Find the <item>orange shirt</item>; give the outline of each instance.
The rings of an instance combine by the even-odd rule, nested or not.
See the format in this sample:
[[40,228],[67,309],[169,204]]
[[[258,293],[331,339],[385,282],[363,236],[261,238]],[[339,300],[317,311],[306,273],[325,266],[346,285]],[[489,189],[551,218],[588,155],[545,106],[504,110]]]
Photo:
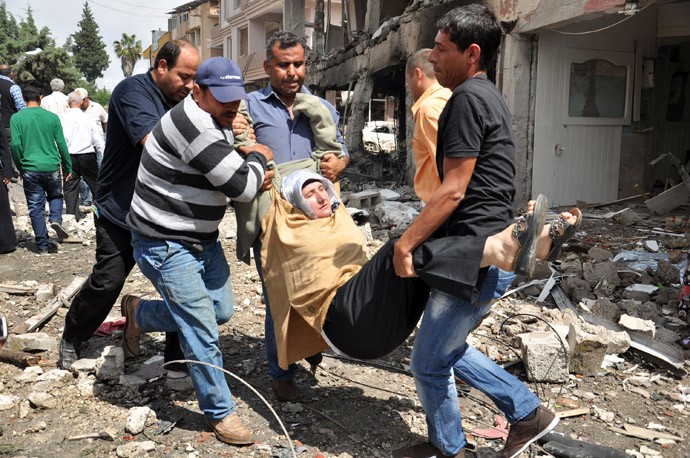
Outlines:
[[452,90],[442,87],[437,81],[426,90],[411,108],[415,123],[412,145],[416,170],[414,184],[416,194],[426,203],[441,184],[436,165],[436,149],[439,117],[446,103],[452,94]]

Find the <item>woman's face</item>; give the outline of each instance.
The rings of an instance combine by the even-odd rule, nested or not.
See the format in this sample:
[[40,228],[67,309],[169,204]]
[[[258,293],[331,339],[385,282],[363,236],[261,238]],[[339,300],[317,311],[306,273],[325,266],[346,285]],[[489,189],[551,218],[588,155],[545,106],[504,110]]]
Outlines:
[[302,195],[313,211],[317,219],[318,218],[323,218],[328,217],[332,214],[332,210],[329,196],[322,183],[318,181],[314,181],[309,183],[302,188]]

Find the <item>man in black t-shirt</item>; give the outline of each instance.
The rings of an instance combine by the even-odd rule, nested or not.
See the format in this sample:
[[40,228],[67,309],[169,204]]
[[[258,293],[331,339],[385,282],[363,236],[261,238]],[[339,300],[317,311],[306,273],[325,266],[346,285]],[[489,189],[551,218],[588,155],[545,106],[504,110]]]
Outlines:
[[502,295],[514,278],[513,274],[500,269],[502,263],[482,264],[484,240],[508,227],[513,219],[515,155],[511,115],[500,93],[486,77],[486,70],[494,64],[502,33],[495,16],[488,7],[472,4],[452,10],[439,21],[435,44],[429,58],[439,83],[454,91],[440,117],[437,147],[437,165],[442,183],[432,196],[420,215],[394,246],[394,262],[396,273],[403,278],[415,276],[412,251],[429,237],[460,236],[460,240],[467,239],[464,261],[453,267],[466,277],[466,289],[451,295],[436,288],[432,289],[414,346],[411,364],[420,401],[425,409],[430,442],[395,451],[395,457],[465,457],[464,448],[467,442],[463,433],[454,375],[490,397],[513,425],[500,457],[514,457],[557,425],[558,420],[524,384],[466,342],[467,336],[490,310],[492,302]]

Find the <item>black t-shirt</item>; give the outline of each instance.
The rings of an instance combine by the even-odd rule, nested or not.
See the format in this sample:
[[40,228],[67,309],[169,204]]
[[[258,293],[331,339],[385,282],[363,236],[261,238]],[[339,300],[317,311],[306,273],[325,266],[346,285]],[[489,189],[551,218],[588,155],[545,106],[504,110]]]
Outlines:
[[140,142],[146,135],[150,133],[165,113],[170,109],[163,94],[149,72],[143,74],[135,75],[124,80],[115,87],[109,102],[109,113],[106,145],[98,177],[98,188],[95,201],[99,214],[124,229],[129,229],[125,221],[133,195],[136,178],[143,147]]
[[483,74],[469,79],[455,89],[439,118],[437,149],[437,166],[440,178],[444,180],[443,169],[444,157],[477,157],[476,164],[464,198],[453,212],[438,235],[492,235],[506,228],[514,220],[513,201],[515,193],[515,149],[511,115],[498,89]]

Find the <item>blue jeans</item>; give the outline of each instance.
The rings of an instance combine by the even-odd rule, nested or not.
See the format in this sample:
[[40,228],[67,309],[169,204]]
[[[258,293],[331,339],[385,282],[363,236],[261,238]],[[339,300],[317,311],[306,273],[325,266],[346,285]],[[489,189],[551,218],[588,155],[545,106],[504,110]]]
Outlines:
[[[132,231],[132,241],[134,257],[142,273],[150,280],[164,300],[139,301],[135,319],[142,332],[165,331],[175,331],[179,333],[180,342],[186,359],[204,362],[223,368],[222,354],[220,349],[218,325],[229,321],[233,313],[234,300],[230,278],[230,271],[219,241],[201,245],[201,252],[175,241],[146,238]],[[208,421],[219,421],[234,412],[234,403],[223,372],[208,366],[189,363],[189,367],[199,406]]]
[[282,369],[278,363],[278,358],[274,324],[270,309],[269,297],[263,279],[261,259],[261,244],[260,239],[258,236],[256,241],[252,247],[256,266],[261,282],[266,307],[265,326],[265,335],[264,339],[268,364],[268,372],[272,379],[277,380],[286,380],[294,378],[294,374],[297,368],[297,364],[293,363],[288,366],[288,370]]
[[25,171],[22,173],[24,193],[26,197],[28,210],[35,236],[36,244],[39,250],[48,249],[49,247],[45,217],[45,204],[47,199],[49,206],[49,221],[52,222],[62,223],[63,198],[62,189],[62,180],[59,169],[53,172],[43,172]]
[[461,415],[454,375],[471,386],[486,394],[505,415],[511,423],[515,423],[530,413],[540,404],[540,400],[519,380],[501,368],[477,349],[467,344],[466,338],[489,312],[493,302],[501,296],[516,276],[492,266],[486,276],[477,303],[473,304],[442,292],[432,289],[412,351],[411,366],[419,399],[425,410],[430,442],[447,455],[456,455],[467,443],[462,429]]

